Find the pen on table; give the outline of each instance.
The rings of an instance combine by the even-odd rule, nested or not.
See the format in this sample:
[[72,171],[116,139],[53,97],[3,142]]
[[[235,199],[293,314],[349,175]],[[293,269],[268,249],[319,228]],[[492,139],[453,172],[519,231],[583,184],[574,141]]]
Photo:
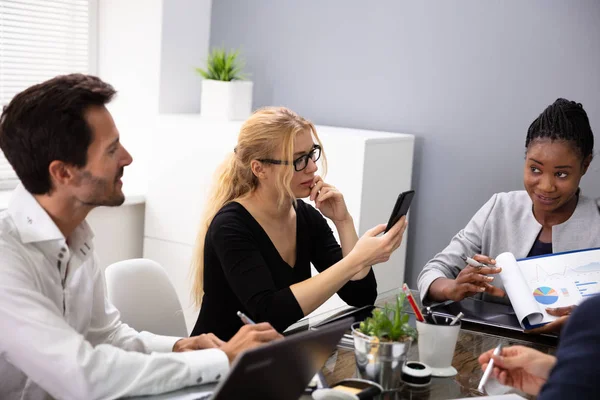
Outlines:
[[[486,369],[483,375],[479,384],[478,389],[480,392],[484,393],[484,387],[487,382],[487,381],[493,370],[494,361],[491,357],[490,360]],[[496,348],[493,353],[493,355],[500,355],[502,348],[502,344],[499,344]]]
[[476,268],[488,267],[492,267],[490,265],[479,262],[476,260],[472,258],[464,256],[461,256],[461,257],[467,264]]
[[451,326],[455,324],[461,320],[463,317],[464,315],[461,311],[456,317],[452,319],[449,325]]
[[417,305],[415,300],[410,290],[406,284],[405,282],[402,287],[402,289],[404,292],[415,315],[416,319],[420,322],[424,322],[424,318],[420,310]]
[[244,324],[249,324],[254,325],[255,323],[255,322],[243,313],[241,311],[237,311],[237,314]]

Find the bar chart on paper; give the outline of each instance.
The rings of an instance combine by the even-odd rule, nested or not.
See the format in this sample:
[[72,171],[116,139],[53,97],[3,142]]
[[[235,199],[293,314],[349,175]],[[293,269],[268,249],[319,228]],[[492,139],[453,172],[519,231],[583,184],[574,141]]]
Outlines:
[[575,284],[582,297],[587,297],[592,296],[600,292],[597,281],[574,281]]
[[600,249],[589,249],[580,251],[556,254],[550,256],[519,260],[519,266],[530,288],[535,300],[541,305],[556,307],[578,303],[583,299],[600,293]]

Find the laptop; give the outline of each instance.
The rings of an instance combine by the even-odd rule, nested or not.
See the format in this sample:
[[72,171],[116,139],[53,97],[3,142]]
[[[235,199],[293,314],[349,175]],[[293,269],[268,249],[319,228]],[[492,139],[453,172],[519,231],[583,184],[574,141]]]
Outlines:
[[235,360],[227,378],[216,385],[205,385],[183,389],[178,391],[150,397],[153,399],[210,400],[253,398],[268,400],[298,400],[313,377],[322,367],[335,350],[338,343],[350,325],[350,320],[341,320],[315,331],[306,331],[286,337],[282,340],[245,352]]

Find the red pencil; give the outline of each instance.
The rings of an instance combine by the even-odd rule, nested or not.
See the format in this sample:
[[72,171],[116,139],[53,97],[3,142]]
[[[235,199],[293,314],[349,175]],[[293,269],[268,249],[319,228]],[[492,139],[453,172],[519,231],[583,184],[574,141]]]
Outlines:
[[421,322],[424,322],[424,318],[420,310],[417,305],[415,300],[411,292],[406,283],[404,283],[402,288],[415,314],[417,320]]

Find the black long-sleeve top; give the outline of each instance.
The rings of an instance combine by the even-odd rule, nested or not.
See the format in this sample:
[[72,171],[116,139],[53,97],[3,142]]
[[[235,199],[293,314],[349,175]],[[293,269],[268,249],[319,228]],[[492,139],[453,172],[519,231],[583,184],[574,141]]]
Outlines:
[[[204,250],[204,293],[201,310],[192,335],[211,332],[226,342],[238,331],[242,324],[236,313],[242,311],[256,322],[269,322],[276,330],[281,331],[305,316],[289,286],[311,278],[311,262],[320,273],[342,259],[342,251],[324,217],[312,206],[298,199],[296,208],[297,222],[296,264],[292,267],[284,261],[263,228],[241,204],[234,202],[227,204],[216,214],[207,231]],[[363,279],[346,283],[338,292],[339,296],[350,305],[359,306],[373,304],[377,295],[377,286],[373,270]]]

